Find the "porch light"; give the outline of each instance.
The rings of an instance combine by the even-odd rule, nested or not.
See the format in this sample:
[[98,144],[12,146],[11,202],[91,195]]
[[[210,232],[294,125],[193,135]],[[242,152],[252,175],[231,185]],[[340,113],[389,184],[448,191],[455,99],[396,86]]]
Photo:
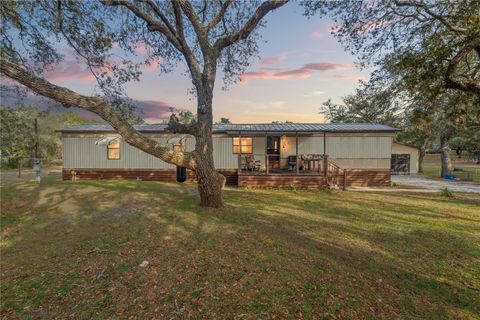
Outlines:
[[287,148],[287,141],[286,137],[287,139],[286,135],[282,135],[281,138],[282,148],[285,149]]

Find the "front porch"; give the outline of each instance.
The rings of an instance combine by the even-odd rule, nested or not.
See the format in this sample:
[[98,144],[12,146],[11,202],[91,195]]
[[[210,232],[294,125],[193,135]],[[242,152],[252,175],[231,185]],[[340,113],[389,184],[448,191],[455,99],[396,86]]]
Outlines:
[[239,132],[238,137],[233,137],[233,150],[237,157],[238,186],[267,187],[283,187],[287,186],[314,187],[338,186],[339,176],[345,172],[330,161],[326,153],[325,134],[304,134],[300,135],[296,132],[292,134],[272,135],[266,133],[262,136],[249,135],[245,133]]

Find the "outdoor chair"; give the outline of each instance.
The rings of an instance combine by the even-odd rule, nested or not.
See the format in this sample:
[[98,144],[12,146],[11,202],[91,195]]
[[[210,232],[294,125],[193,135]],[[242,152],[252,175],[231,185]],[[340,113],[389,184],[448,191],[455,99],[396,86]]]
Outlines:
[[261,161],[259,160],[255,160],[254,156],[252,155],[248,155],[246,156],[245,157],[245,167],[247,171],[259,171],[261,166]]
[[[288,162],[289,168],[292,172],[293,171],[296,169],[297,163],[297,157],[293,155],[292,156],[288,156]],[[298,162],[299,166],[299,170],[303,170],[304,166],[303,167],[303,163],[300,159]]]

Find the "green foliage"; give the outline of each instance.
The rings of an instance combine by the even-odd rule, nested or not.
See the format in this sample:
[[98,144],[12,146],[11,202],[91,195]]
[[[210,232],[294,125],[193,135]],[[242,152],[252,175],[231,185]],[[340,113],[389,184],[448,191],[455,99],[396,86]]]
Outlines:
[[455,196],[452,190],[451,190],[447,188],[444,188],[440,190],[440,194],[442,197],[449,198],[454,198]]
[[390,125],[394,127],[401,127],[401,121],[400,114],[402,110],[402,103],[399,98],[399,92],[392,86],[386,88],[373,82],[363,83],[361,88],[357,89],[354,94],[343,97],[343,104],[339,104],[333,103],[330,99],[324,102],[320,113],[324,114],[329,121],[336,123],[348,122],[361,123],[378,123]]
[[0,119],[1,123],[0,138],[0,148],[2,155],[2,166],[11,167],[16,167],[21,157],[24,163],[28,163],[33,156],[34,147],[37,141],[35,134],[34,127],[35,119],[37,119],[38,127],[38,145],[39,156],[44,161],[49,162],[54,160],[61,159],[61,140],[59,135],[56,130],[75,125],[95,122],[95,120],[84,118],[73,112],[68,112],[56,114],[52,114],[48,109],[46,110],[33,106],[27,106],[23,105],[15,108],[3,106],[0,106]]
[[[398,69],[397,75],[402,77],[411,89],[421,86],[434,86],[446,88],[444,80],[452,57],[457,54],[474,40],[480,38],[480,2],[475,0],[437,1],[416,0],[372,1],[358,1],[341,0],[337,1],[304,1],[306,15],[311,16],[316,15],[333,17],[337,25],[333,33],[346,48],[359,57],[362,66],[370,65],[375,67],[387,64],[392,68]],[[464,79],[479,79],[479,71],[480,55],[474,50],[459,61],[457,73]]]
[[190,124],[196,121],[196,116],[190,111],[180,111],[178,114],[178,121],[183,124]]
[[220,121],[217,122],[217,124],[231,124],[231,122],[229,118],[222,117],[221,116]]

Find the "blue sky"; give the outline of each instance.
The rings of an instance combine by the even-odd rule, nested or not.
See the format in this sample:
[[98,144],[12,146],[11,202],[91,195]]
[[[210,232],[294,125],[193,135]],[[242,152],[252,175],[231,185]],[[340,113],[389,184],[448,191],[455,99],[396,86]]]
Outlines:
[[[338,42],[329,32],[335,23],[327,19],[314,18],[308,19],[302,15],[303,9],[293,2],[267,15],[267,26],[260,31],[266,43],[260,43],[260,60],[252,62],[241,82],[230,86],[226,92],[222,90],[221,73],[217,77],[216,87],[214,95],[214,121],[225,116],[235,123],[257,123],[274,121],[321,122],[326,121],[318,113],[322,102],[330,98],[338,102],[342,96],[353,93],[360,79],[367,80],[369,76],[369,70],[360,71],[354,64],[356,58],[345,51]],[[194,97],[186,92],[192,86],[189,78],[183,75],[185,67],[180,64],[178,69],[171,73],[159,75],[159,71],[149,68],[141,77],[141,82],[127,84],[127,93],[132,98],[147,102],[143,106],[147,122],[153,123],[158,122],[167,117],[167,106],[195,112],[196,104]],[[51,81],[85,94],[91,94],[94,86],[93,78],[85,74],[66,72],[64,76],[50,77]]]

